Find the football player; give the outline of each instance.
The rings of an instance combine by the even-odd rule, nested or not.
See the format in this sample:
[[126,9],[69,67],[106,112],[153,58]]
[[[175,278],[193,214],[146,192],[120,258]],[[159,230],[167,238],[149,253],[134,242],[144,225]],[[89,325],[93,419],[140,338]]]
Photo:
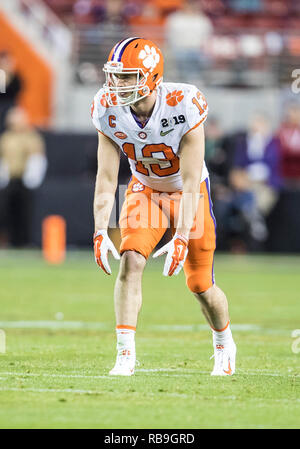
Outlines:
[[[133,36],[118,42],[111,51],[104,67],[106,82],[95,96],[92,106],[92,120],[99,134],[98,163],[94,202],[95,231],[94,236],[94,250],[96,262],[107,275],[112,273],[107,259],[109,250],[116,259],[121,259],[114,296],[117,342],[117,356],[115,365],[109,374],[128,376],[134,374],[136,360],[135,345],[135,335],[138,316],[142,302],[142,275],[147,259],[170,225],[173,238],[152,256],[156,257],[166,254],[163,272],[164,276],[176,276],[183,267],[187,285],[200,304],[204,315],[212,329],[214,353],[214,367],[211,374],[218,376],[232,375],[235,371],[236,347],[231,334],[227,299],[222,290],[216,285],[214,275],[214,254],[216,243],[216,225],[211,201],[209,176],[204,160],[204,124],[208,111],[207,101],[195,85],[163,82],[163,56],[159,48],[151,41]],[[127,156],[132,174],[126,193],[120,216],[121,243],[120,248],[121,257],[108,236],[107,229],[114,202],[121,151]]]

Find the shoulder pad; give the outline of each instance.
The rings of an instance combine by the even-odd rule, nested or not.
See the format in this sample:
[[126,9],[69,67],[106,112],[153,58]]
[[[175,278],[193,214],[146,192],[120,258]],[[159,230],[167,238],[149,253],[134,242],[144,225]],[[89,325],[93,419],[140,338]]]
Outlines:
[[93,101],[91,115],[92,113],[92,118],[99,119],[103,117],[107,111],[109,107],[105,97],[104,90],[102,87],[96,94]]

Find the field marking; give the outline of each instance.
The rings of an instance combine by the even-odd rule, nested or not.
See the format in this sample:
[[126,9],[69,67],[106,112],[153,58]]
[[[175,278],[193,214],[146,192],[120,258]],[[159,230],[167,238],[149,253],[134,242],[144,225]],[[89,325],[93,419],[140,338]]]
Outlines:
[[[102,396],[106,394],[106,392],[94,390],[75,389],[65,388],[67,389],[35,388],[29,388],[7,387],[0,387],[0,391],[7,392],[21,392],[44,393],[67,393],[93,395],[97,395]],[[170,397],[174,397],[187,399],[191,399],[191,395],[184,393],[169,392],[163,391],[165,392],[150,392],[145,395],[149,396],[153,396],[157,401],[157,396],[161,395]],[[281,403],[300,402],[300,398],[292,399],[288,399],[284,398],[280,399],[276,398],[277,399],[268,399],[267,401],[277,402]],[[234,401],[239,400],[239,397],[232,395],[230,396],[221,396],[222,400],[232,400]],[[265,403],[267,399],[254,397],[250,399],[256,402],[261,402]],[[210,396],[209,399],[212,400],[220,400],[220,396]]]
[[57,389],[37,388],[24,388],[4,387],[0,387],[0,391],[24,392],[31,392],[44,393],[48,392],[55,393],[67,393],[88,394],[102,394],[103,396],[103,392],[99,392],[92,390],[69,389]]
[[[103,322],[92,322],[70,321],[59,321],[41,320],[29,321],[22,320],[20,321],[0,321],[0,329],[40,329],[63,330],[85,330],[112,331],[113,329],[110,324]],[[197,332],[211,330],[207,324],[196,324],[186,325],[182,324],[176,325],[160,324],[162,325],[154,324],[153,325],[145,326],[144,330],[147,331],[183,332]],[[252,324],[242,323],[244,324],[232,324],[231,327],[232,331],[243,332],[252,332],[276,335],[289,335],[290,337],[291,330],[286,329],[270,328]]]
[[[76,373],[65,374],[43,373],[39,373],[5,372],[0,371],[0,376],[10,376],[25,377],[38,377],[61,378],[72,379],[76,378],[81,379],[118,379],[118,376],[102,375],[88,375]],[[196,375],[198,374],[203,375],[210,375],[210,371],[206,371],[193,369],[187,369],[183,370],[180,368],[157,368],[155,369],[136,369],[135,372],[138,373],[145,373],[151,374],[156,373],[163,374],[174,377]],[[272,377],[298,377],[300,374],[287,374],[281,373],[267,372],[264,370],[254,370],[248,371],[242,370],[238,370],[236,375],[267,376]]]
[[0,375],[7,376],[28,377],[40,377],[61,378],[65,378],[70,379],[74,378],[93,379],[98,379],[107,378],[114,379],[118,377],[116,376],[102,375],[93,375],[71,374],[61,374],[39,373],[29,373],[7,372],[0,372]]
[[49,321],[45,320],[27,321],[22,320],[20,321],[0,321],[0,328],[13,329],[39,329],[72,330],[108,330],[112,328],[107,323],[93,322],[67,321]]

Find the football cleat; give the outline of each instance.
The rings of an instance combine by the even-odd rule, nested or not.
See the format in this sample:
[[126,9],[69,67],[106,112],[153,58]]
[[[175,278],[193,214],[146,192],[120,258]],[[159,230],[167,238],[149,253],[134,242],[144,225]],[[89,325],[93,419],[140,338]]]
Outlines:
[[122,350],[118,352],[116,362],[114,367],[109,373],[109,375],[126,376],[130,376],[134,374],[135,365],[136,359],[134,354],[129,350]]
[[212,376],[223,376],[234,375],[235,371],[236,345],[232,339],[231,342],[225,345],[216,344],[214,347],[214,355],[210,358],[214,358],[214,367],[211,373]]

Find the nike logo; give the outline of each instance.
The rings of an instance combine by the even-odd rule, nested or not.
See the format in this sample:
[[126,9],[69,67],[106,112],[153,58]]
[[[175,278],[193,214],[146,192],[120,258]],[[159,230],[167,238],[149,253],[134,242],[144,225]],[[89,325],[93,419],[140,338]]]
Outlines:
[[163,136],[164,136],[173,131],[174,129],[175,128],[165,131],[160,131],[160,135]]

